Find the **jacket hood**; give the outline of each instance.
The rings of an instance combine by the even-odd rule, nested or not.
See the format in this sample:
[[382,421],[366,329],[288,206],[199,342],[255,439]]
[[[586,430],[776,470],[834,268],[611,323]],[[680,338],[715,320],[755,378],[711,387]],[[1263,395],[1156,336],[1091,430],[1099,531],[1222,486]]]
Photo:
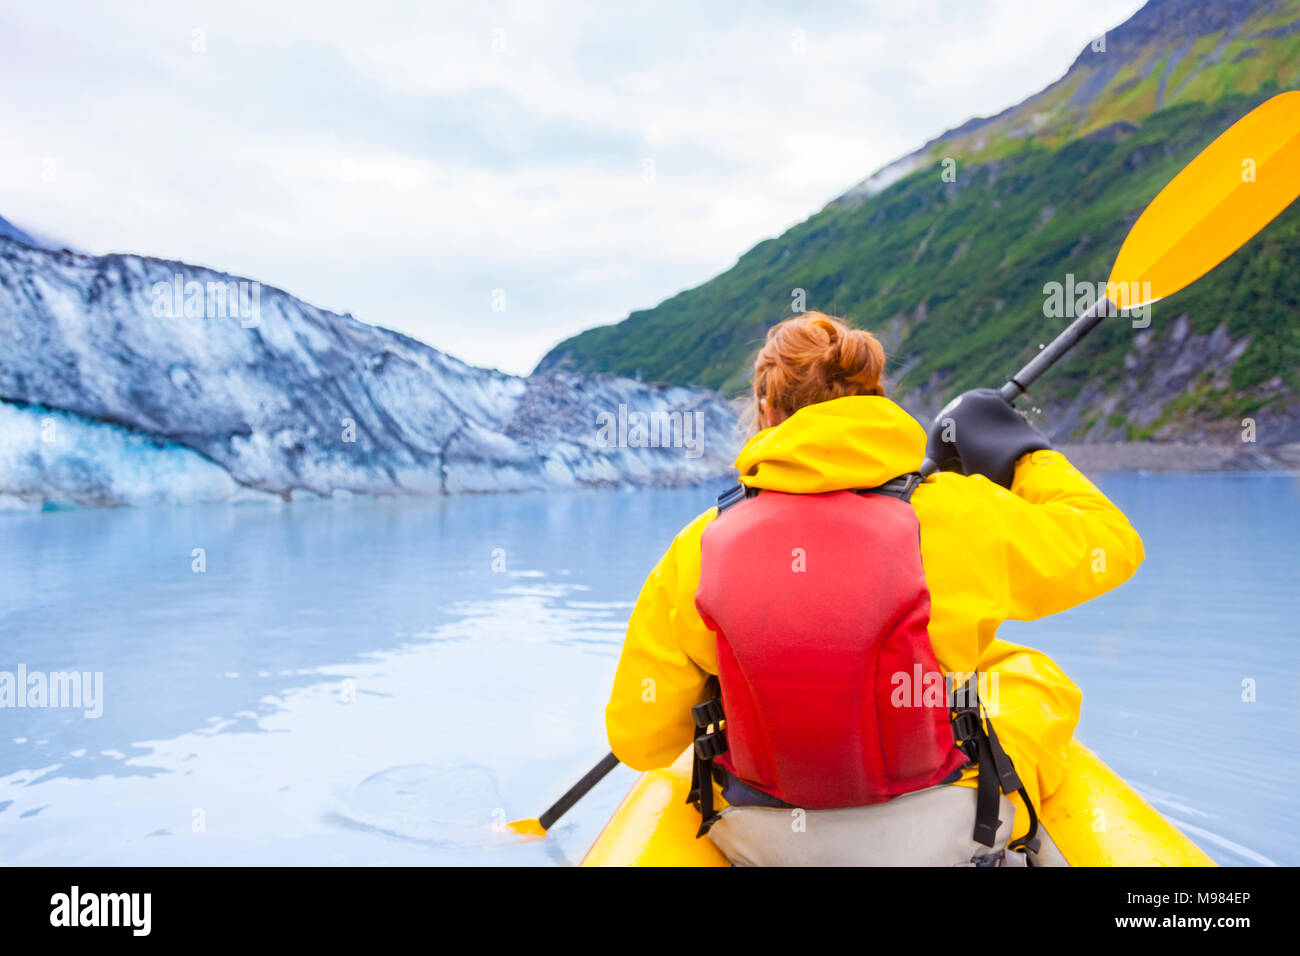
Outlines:
[[924,458],[927,436],[921,425],[891,399],[874,396],[849,396],[803,407],[781,424],[758,433],[744,445],[735,462],[743,484],[750,487],[792,493],[816,493],[878,486],[902,474],[918,470]]

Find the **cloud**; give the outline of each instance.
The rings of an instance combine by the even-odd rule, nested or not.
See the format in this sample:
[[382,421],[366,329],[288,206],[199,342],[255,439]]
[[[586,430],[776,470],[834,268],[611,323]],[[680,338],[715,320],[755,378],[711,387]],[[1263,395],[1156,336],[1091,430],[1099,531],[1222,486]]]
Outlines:
[[[1130,15],[1138,0],[1092,0],[833,4],[806,11],[793,4],[402,3],[266,4],[149,2],[101,8],[50,2],[0,13],[0,56],[9,93],[0,106],[7,147],[0,155],[0,214],[92,252],[131,251],[190,260],[270,282],[319,304],[407,332],[478,364],[525,372],[553,342],[584,327],[617,320],[724,270],[754,242],[782,231],[876,168],[973,114],[996,112],[1058,77],[1089,38]],[[496,289],[506,292],[506,312],[491,310]]]

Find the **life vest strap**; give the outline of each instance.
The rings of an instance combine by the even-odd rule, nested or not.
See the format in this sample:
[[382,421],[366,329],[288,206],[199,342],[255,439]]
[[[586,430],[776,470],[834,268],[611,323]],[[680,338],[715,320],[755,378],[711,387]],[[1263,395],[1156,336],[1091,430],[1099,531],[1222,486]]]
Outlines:
[[855,490],[856,494],[878,494],[896,498],[909,503],[914,491],[924,480],[918,471],[901,475],[879,486],[872,488]]
[[976,674],[972,674],[965,684],[953,694],[953,731],[959,747],[978,765],[976,819],[973,836],[976,841],[991,847],[1001,821],[997,819],[1000,792],[1009,795],[1019,792],[1029,816],[1029,827],[1025,835],[1008,844],[1008,849],[1037,851],[1041,842],[1037,837],[1038,823],[1036,812],[1010,758],[999,741],[991,719],[983,715],[978,695]]
[[713,760],[727,751],[724,716],[720,699],[711,698],[692,708],[692,714],[697,731],[694,741],[692,779],[691,788],[686,802],[696,805],[701,815],[701,825],[696,835],[697,839],[705,835],[718,818],[713,806]]
[[[857,494],[879,494],[897,498],[905,502],[910,502],[913,492],[924,480],[918,471],[900,475],[876,487],[853,490]],[[717,507],[719,516],[731,507],[757,495],[760,489],[745,485],[742,481],[728,489],[717,497]]]
[[1018,791],[1027,810],[1029,818],[1029,827],[1025,835],[1007,844],[1009,850],[1026,850],[1037,853],[1040,848],[1041,841],[1037,836],[1039,823],[1035,809],[1025,789],[1021,787]]

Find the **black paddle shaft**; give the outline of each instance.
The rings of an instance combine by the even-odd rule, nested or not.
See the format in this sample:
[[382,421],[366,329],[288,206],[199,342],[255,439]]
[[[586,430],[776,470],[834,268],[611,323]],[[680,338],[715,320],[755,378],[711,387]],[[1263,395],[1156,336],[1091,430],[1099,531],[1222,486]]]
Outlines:
[[615,767],[619,765],[619,759],[611,752],[589,771],[551,807],[538,818],[541,827],[547,830]]
[[1103,296],[1091,307],[1076,319],[1005,384],[1000,390],[1000,394],[1009,404],[1025,393],[1036,380],[1112,312],[1109,299]]
[[[1106,317],[1113,313],[1109,299],[1103,296],[1091,307],[1076,319],[1006,383],[999,390],[1000,396],[1010,404],[1026,392],[1037,379],[1071,349]],[[927,457],[919,470],[923,478],[927,478],[938,470],[937,464]]]

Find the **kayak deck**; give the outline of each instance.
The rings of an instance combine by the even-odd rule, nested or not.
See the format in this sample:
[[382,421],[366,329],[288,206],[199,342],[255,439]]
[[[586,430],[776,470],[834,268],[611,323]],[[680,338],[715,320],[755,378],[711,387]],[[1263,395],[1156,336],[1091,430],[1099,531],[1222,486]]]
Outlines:
[[[1039,820],[1066,863],[1072,866],[1212,866],[1213,861],[1085,746],[1073,740],[1067,752],[1069,774],[1065,783],[1044,802]],[[728,866],[728,860],[707,838],[695,839],[701,817],[686,801],[692,776],[688,750],[672,767],[642,773],[580,864],[584,866]]]

